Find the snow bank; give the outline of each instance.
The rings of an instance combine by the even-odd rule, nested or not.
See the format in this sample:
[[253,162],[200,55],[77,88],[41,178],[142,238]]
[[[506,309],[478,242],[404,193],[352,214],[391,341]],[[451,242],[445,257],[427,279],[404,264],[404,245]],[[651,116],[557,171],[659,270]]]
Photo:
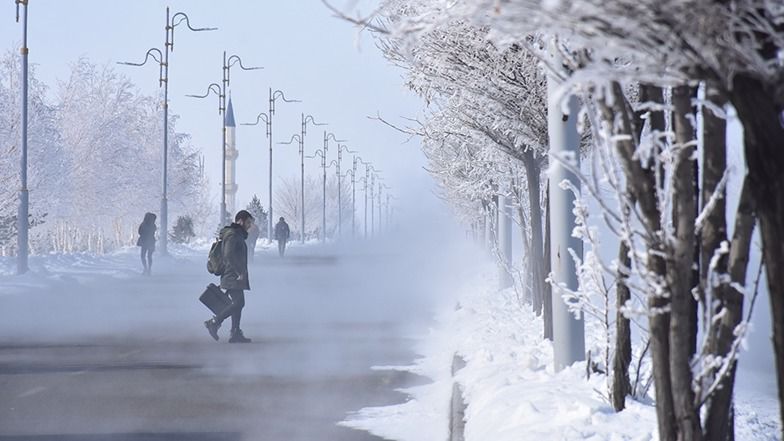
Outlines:
[[[399,369],[426,376],[433,380],[432,384],[401,390],[410,397],[407,402],[391,406],[366,408],[350,415],[341,425],[367,431],[383,438],[404,441],[448,440],[449,404],[453,381],[461,383],[467,405],[465,433],[465,441],[624,440],[657,440],[655,407],[628,399],[626,410],[617,414],[605,397],[605,376],[594,374],[590,380],[585,379],[585,363],[580,363],[555,374],[552,363],[552,344],[542,339],[542,321],[520,302],[512,289],[496,291],[495,268],[487,266],[474,281],[458,294],[459,305],[437,317],[435,328],[419,342],[418,351],[422,356],[412,367],[378,367],[374,369]],[[770,402],[739,400],[737,407],[736,434],[740,440],[775,440],[779,429],[775,411],[769,411]],[[463,357],[467,365],[452,377],[450,367],[455,353]]]

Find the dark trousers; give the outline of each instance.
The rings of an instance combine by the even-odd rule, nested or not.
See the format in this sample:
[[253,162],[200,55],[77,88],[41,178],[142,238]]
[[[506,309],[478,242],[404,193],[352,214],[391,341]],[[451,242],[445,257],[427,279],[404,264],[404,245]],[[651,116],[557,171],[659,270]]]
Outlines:
[[152,262],[152,256],[154,249],[147,247],[141,247],[141,260],[145,271],[151,270]]
[[240,329],[240,323],[242,310],[245,305],[244,291],[239,289],[230,289],[225,291],[233,303],[225,308],[220,314],[216,315],[215,320],[220,324],[227,318],[230,316],[232,322],[231,331],[235,331]]
[[278,246],[279,254],[281,257],[284,256],[286,245],[287,240],[280,240],[279,238],[278,242]]

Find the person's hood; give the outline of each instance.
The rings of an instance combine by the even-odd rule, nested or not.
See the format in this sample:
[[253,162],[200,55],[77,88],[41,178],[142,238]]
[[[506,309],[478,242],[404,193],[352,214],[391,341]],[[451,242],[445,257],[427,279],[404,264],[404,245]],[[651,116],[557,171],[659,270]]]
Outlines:
[[220,232],[220,238],[225,241],[230,235],[238,234],[243,240],[247,239],[248,234],[242,226],[233,222],[231,225],[222,228]]

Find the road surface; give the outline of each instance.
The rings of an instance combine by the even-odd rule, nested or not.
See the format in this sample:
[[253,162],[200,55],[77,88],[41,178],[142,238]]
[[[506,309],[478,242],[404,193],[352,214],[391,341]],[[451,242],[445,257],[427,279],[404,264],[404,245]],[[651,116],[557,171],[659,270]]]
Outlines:
[[372,440],[378,438],[335,425],[349,413],[362,407],[398,403],[406,398],[393,389],[424,381],[404,373],[372,370],[373,365],[408,365],[414,357],[411,337],[425,329],[432,314],[434,289],[449,269],[436,260],[407,256],[401,247],[374,248],[366,244],[352,247],[293,247],[283,260],[270,250],[258,255],[251,267],[251,291],[247,293],[242,328],[253,343],[246,345],[227,344],[230,319],[223,324],[220,343],[212,340],[201,323],[211,315],[196,299],[211,278],[205,271],[206,250],[190,251],[181,248],[175,256],[155,261],[152,277],[141,276],[134,249],[102,260],[86,258],[82,263],[50,258],[40,260],[32,275],[0,279],[0,441],[303,440]]

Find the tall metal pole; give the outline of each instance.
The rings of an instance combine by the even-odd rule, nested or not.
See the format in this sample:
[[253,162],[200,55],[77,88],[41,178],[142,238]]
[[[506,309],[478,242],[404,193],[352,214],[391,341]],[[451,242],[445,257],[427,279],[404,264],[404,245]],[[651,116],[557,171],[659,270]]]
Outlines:
[[[160,238],[160,251],[162,255],[168,255],[168,190],[168,108],[169,62],[169,55],[174,49],[174,33],[175,27],[181,23],[185,23],[190,30],[198,32],[214,30],[217,28],[194,28],[190,25],[188,16],[185,13],[179,12],[170,17],[170,9],[166,7],[165,40],[163,58],[160,63],[162,71],[159,80],[160,85],[164,87],[163,118],[163,143],[162,162],[163,166],[162,175],[161,205],[160,214],[161,233]],[[134,65],[131,63],[123,63],[128,64]],[[179,17],[180,21],[176,21]]]
[[[342,183],[340,172],[340,162],[338,161],[336,166],[337,174],[337,180],[338,186],[337,190],[338,196],[337,200],[338,202],[338,237],[341,238],[342,236],[342,199],[341,195],[342,191],[341,183]],[[338,154],[340,155],[340,150],[338,150]]]
[[322,188],[323,192],[322,197],[322,233],[321,238],[322,242],[325,242],[326,236],[326,149],[327,147],[326,136],[325,134],[324,145],[324,149],[322,157],[322,161],[323,179]]
[[374,208],[375,200],[375,173],[371,177],[371,184],[370,188],[371,194],[371,237],[375,235],[375,206]]
[[163,256],[168,254],[168,212],[167,192],[168,172],[168,99],[169,69],[169,55],[174,49],[174,30],[177,25],[184,23],[193,31],[206,31],[213,30],[217,28],[194,28],[190,25],[188,17],[185,13],[178,12],[171,18],[168,6],[166,10],[165,37],[164,51],[157,48],[152,48],[147,51],[144,61],[140,63],[118,62],[120,64],[134,66],[142,66],[146,64],[149,58],[153,58],[159,65],[159,86],[164,88],[163,109],[163,138],[162,161],[162,179],[160,216],[161,230],[164,234],[160,235],[160,251]]
[[385,216],[386,220],[387,228],[388,232],[390,229],[390,193],[388,192],[386,196]]
[[305,177],[304,168],[304,141],[306,134],[306,123],[304,113],[301,113],[301,126],[300,147],[301,169],[301,222],[300,239],[301,243],[305,244],[305,196],[304,194],[305,190],[304,175]]
[[369,172],[369,168],[368,164],[365,164],[365,168],[364,191],[364,220],[363,224],[364,230],[364,238],[367,239],[368,237],[368,213],[367,208],[368,192]]
[[305,195],[304,172],[304,158],[305,138],[307,134],[307,126],[309,122],[317,126],[328,125],[325,123],[318,123],[312,115],[305,116],[303,112],[301,115],[301,133],[299,137],[300,145],[301,167],[301,242],[304,243],[305,239]]
[[21,111],[21,139],[20,180],[21,186],[19,196],[19,208],[17,218],[18,241],[17,246],[17,271],[19,275],[28,271],[28,250],[29,202],[28,179],[27,171],[28,167],[28,61],[29,49],[27,45],[28,0],[17,0],[16,4],[17,10],[16,20],[19,21],[19,7],[22,6],[22,44],[20,51],[22,62],[22,88]]
[[382,220],[381,204],[382,202],[382,184],[380,183],[379,182],[377,198],[378,196],[378,234],[381,235],[383,231]]
[[355,238],[356,208],[356,199],[355,190],[356,178],[357,158],[355,157],[353,158],[352,175],[352,239]]
[[[569,251],[571,248],[578,256],[582,256],[582,241],[571,236],[576,223],[573,211],[574,197],[572,191],[560,189],[560,183],[567,179],[575,188],[580,189],[580,180],[557,160],[551,160],[549,181],[550,221],[551,240],[550,247],[551,265],[554,283],[565,285],[568,289],[575,290],[579,287],[576,264]],[[577,162],[575,167],[579,168],[579,136],[577,130],[577,118],[579,111],[579,104],[575,96],[568,97],[569,114],[564,116],[557,91],[558,84],[553,76],[548,76],[547,82],[548,96],[548,129],[551,157]],[[555,369],[560,370],[578,361],[584,360],[585,353],[584,330],[583,320],[575,318],[557,289],[552,291],[553,317],[553,340]]]
[[269,132],[269,175],[268,210],[268,235],[269,241],[272,241],[273,221],[272,192],[273,194],[273,139],[272,135],[274,106],[273,93],[270,86],[269,91],[268,134]]
[[227,145],[226,110],[226,99],[228,87],[230,86],[230,76],[231,68],[238,64],[242,70],[255,70],[262,69],[262,67],[247,67],[243,66],[241,58],[237,55],[228,56],[224,50],[223,55],[221,84],[211,83],[205,95],[188,95],[186,96],[197,98],[205,98],[212,92],[217,93],[219,100],[219,113],[221,116],[222,149],[222,161],[221,204],[220,208],[221,214],[220,224],[222,225],[229,221],[226,204],[226,149]]
[[221,225],[230,222],[227,211],[226,198],[226,147],[227,142],[226,111],[226,97],[228,82],[229,83],[226,51],[223,51],[222,76],[222,91],[220,96],[222,116],[222,163],[221,161],[222,169],[221,216]]
[[268,232],[269,240],[272,241],[273,215],[273,122],[276,100],[279,98],[286,102],[300,102],[297,100],[290,100],[286,98],[281,90],[275,90],[274,93],[271,87],[269,89],[269,110],[268,114],[267,130],[269,138],[269,173],[268,216]]
[[170,27],[170,11],[168,6],[166,12],[165,32],[166,36],[163,65],[164,74],[162,79],[164,89],[163,116],[163,129],[162,176],[162,184],[160,214],[161,233],[159,238],[160,240],[160,252],[163,256],[168,255],[168,207],[167,194],[168,162],[168,72],[170,45],[169,39],[170,29],[173,33],[173,26]]

